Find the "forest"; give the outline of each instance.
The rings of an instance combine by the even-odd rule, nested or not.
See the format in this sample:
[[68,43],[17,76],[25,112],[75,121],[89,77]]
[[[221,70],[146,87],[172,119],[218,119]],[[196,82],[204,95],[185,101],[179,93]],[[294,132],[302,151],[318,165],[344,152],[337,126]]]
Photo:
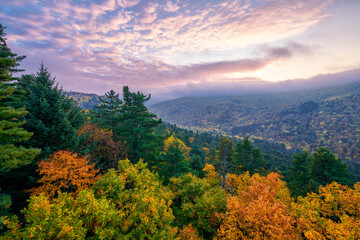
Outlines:
[[360,173],[360,93],[360,82],[332,87],[294,92],[254,94],[210,97],[186,97],[163,102],[149,106],[150,110],[166,121],[186,127],[241,138],[248,136],[252,139],[258,139],[273,142],[283,143],[289,148],[296,149],[306,149],[314,151],[323,146],[327,147],[348,164],[352,173],[359,179]]
[[[140,92],[133,92],[125,85],[121,93],[111,90],[98,99],[99,103],[91,110],[82,110],[76,101],[64,93],[43,63],[35,74],[15,75],[22,70],[19,64],[25,57],[12,52],[6,43],[4,27],[0,26],[0,239],[7,239],[334,239],[360,239],[360,185],[345,163],[324,145],[312,150],[290,150],[284,145],[250,138],[244,134],[239,138],[186,129],[167,123],[149,111],[145,104],[151,97]],[[308,111],[319,106],[311,102],[299,106],[301,110]],[[299,111],[294,109],[283,113],[285,118]],[[328,135],[323,135],[326,142]]]

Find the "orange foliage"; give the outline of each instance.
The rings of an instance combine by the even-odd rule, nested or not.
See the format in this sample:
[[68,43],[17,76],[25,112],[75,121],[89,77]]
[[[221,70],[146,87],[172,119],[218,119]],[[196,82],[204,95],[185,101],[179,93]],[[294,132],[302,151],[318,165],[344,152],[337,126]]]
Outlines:
[[202,150],[204,150],[207,156],[208,153],[209,155],[209,150],[210,152],[209,148],[205,147],[203,147]]
[[334,182],[333,183],[319,189],[319,193],[312,193],[304,198],[300,197],[297,203],[293,204],[294,211],[298,219],[297,224],[299,229],[307,239],[356,239],[360,239],[360,183],[355,184],[354,188],[350,188]]
[[94,169],[94,164],[89,165],[89,160],[85,157],[81,157],[76,154],[69,151],[56,151],[49,159],[40,161],[38,165],[38,171],[42,178],[37,182],[42,185],[29,191],[35,194],[42,193],[40,192],[46,193],[49,197],[54,197],[58,190],[65,192],[70,192],[74,194],[79,192],[83,189],[88,188],[96,181],[96,173],[99,171]]
[[177,237],[176,240],[200,240],[200,237],[199,237],[196,229],[190,224],[182,228]]
[[221,216],[223,223],[218,232],[218,239],[299,239],[300,237],[294,225],[296,220],[292,215],[290,209],[291,198],[288,190],[284,182],[279,179],[280,176],[276,173],[271,173],[265,177],[255,174],[250,177],[249,172],[239,176],[233,174],[229,174],[228,179],[228,183],[233,190],[235,194],[229,197],[227,204],[228,211]]

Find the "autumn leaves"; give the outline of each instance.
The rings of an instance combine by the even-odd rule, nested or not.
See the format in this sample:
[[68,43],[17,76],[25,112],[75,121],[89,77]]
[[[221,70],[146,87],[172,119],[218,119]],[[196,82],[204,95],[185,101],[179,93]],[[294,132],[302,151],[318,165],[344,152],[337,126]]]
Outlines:
[[207,163],[204,170],[206,175],[203,179],[189,173],[171,179],[165,187],[156,174],[148,169],[142,161],[132,165],[129,160],[119,161],[118,170],[112,169],[97,177],[93,164],[89,166],[87,158],[65,151],[60,151],[53,154],[50,158],[39,163],[39,171],[42,177],[39,181],[40,186],[34,189],[27,208],[23,210],[27,223],[24,227],[15,219],[5,218],[4,222],[8,229],[5,236],[11,239],[83,239],[87,238],[98,239],[302,239],[358,239],[360,235],[360,185],[356,183],[353,188],[342,185],[335,182],[324,187],[320,187],[319,191],[297,199],[292,198],[286,184],[277,173],[273,172],[264,177],[256,173],[251,176],[248,172],[241,174],[228,174],[225,189],[219,186],[219,179],[214,167]]

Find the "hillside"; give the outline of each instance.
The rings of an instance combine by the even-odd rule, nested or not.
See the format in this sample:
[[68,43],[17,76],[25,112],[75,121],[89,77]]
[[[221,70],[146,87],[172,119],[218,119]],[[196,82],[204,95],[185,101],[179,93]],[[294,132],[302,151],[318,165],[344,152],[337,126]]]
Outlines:
[[86,109],[90,110],[94,108],[94,106],[98,105],[100,102],[98,98],[99,96],[95,94],[90,94],[86,93],[76,92],[71,91],[69,92],[65,92],[66,95],[77,101],[77,102],[82,109]]
[[346,161],[354,163],[352,160],[360,161],[360,109],[359,104],[360,98],[360,83],[355,83],[340,86],[307,91],[267,94],[259,94],[232,96],[210,97],[191,97],[181,98],[152,105],[149,109],[166,121],[190,128],[213,131],[235,136],[251,135],[271,141],[282,142],[294,148],[305,148],[314,150],[321,146],[327,146]]

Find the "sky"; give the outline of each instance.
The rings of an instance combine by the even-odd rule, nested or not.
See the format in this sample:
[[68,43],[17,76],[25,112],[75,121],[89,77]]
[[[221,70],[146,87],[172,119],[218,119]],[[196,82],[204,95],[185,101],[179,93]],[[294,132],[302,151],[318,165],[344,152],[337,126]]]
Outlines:
[[360,0],[354,0],[161,0],[157,1],[139,0],[0,0],[0,23],[6,27],[7,42],[13,52],[27,56],[21,66],[29,73],[35,73],[42,61],[65,90],[101,94],[113,89],[120,93],[123,85],[128,85],[131,91],[141,91],[158,99],[168,99],[189,95],[234,94],[249,91],[276,89],[285,86],[310,86],[325,82],[338,83],[360,79]]

